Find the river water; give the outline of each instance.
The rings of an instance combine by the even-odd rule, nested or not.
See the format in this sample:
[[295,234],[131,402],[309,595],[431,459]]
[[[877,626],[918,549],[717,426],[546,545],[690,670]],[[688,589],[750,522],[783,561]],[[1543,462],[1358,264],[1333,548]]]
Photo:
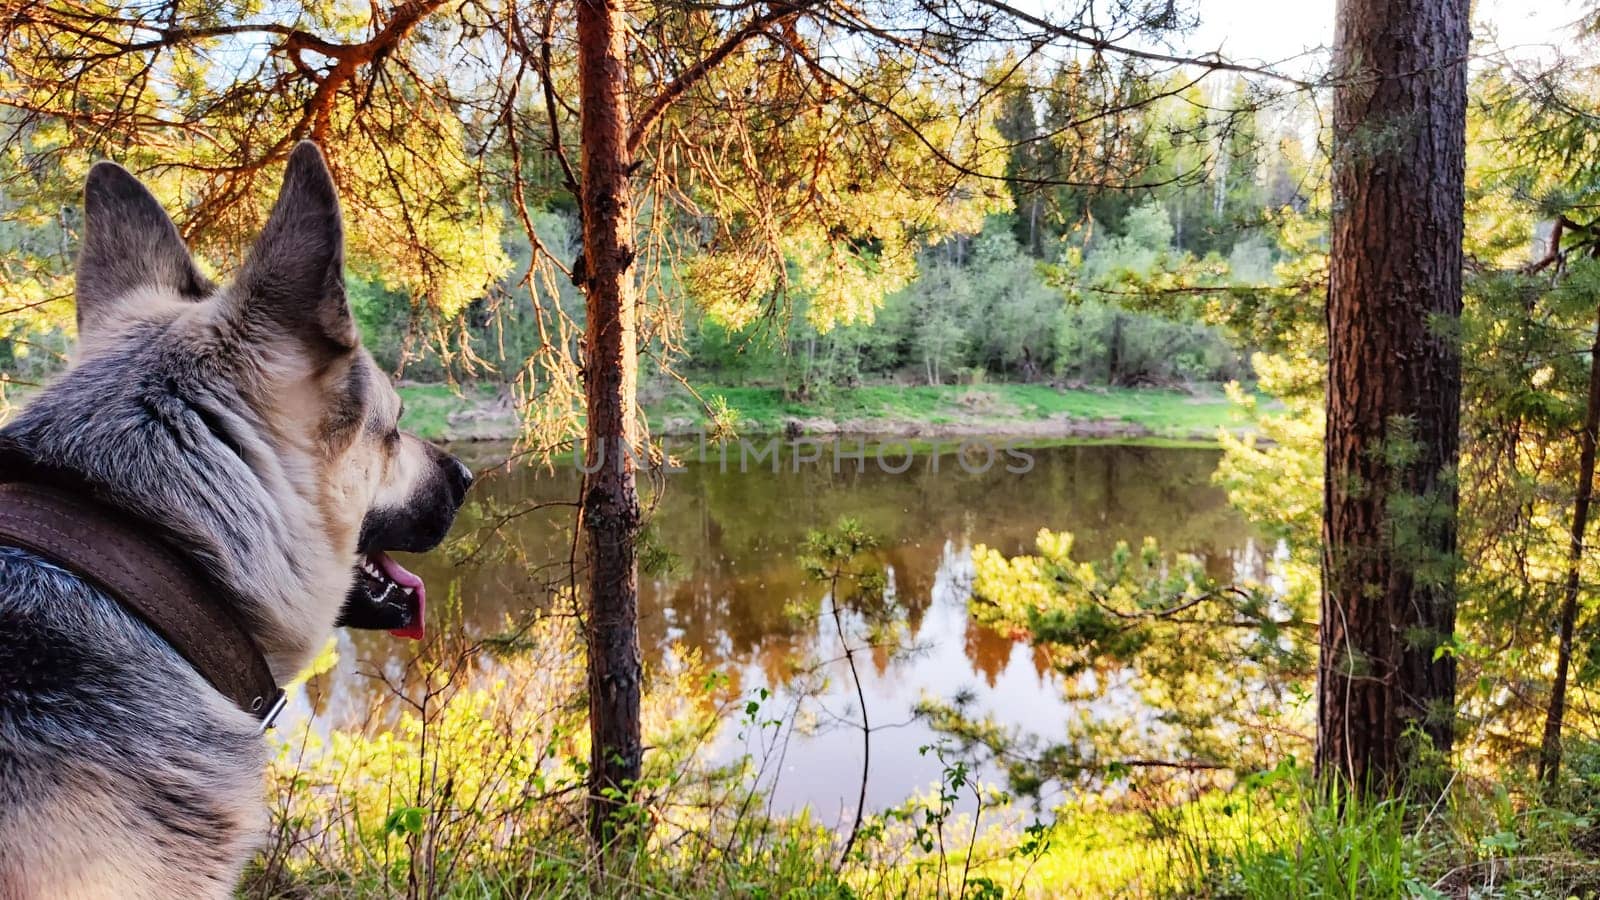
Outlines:
[[[640,584],[641,647],[648,669],[673,652],[693,651],[726,679],[725,694],[743,698],[768,689],[767,708],[780,715],[804,692],[802,727],[776,751],[730,721],[709,748],[713,758],[728,759],[749,751],[767,759],[774,809],[794,810],[809,804],[822,821],[835,822],[854,808],[861,764],[860,708],[831,617],[814,615],[827,587],[807,577],[797,557],[807,533],[850,516],[877,539],[893,602],[886,607],[900,625],[894,647],[868,645],[860,616],[847,616],[874,730],[867,806],[879,810],[932,787],[940,775],[938,759],[918,751],[939,738],[912,710],[921,698],[964,699],[970,712],[1049,738],[1074,714],[1046,658],[1024,642],[973,623],[966,608],[973,545],[984,544],[1009,554],[1029,552],[1040,528],[1074,532],[1080,559],[1102,558],[1119,542],[1155,537],[1165,550],[1196,554],[1216,578],[1260,565],[1259,547],[1211,478],[1220,456],[1216,450],[1114,445],[1019,447],[995,454],[897,446],[880,458],[871,446],[860,462],[852,444],[807,449],[757,461],[686,448],[675,471],[659,474],[644,491],[651,510],[648,565]],[[493,633],[551,602],[548,582],[570,556],[572,508],[578,474],[570,458],[546,466],[494,464],[509,448],[478,444],[457,449],[484,474],[446,549],[403,561],[428,581],[431,598],[457,597],[459,626],[470,635]],[[360,673],[397,668],[419,646],[381,634],[340,634],[340,662],[314,704],[323,728],[361,721],[359,708],[383,687]],[[299,718],[312,711],[303,694],[294,705]]]

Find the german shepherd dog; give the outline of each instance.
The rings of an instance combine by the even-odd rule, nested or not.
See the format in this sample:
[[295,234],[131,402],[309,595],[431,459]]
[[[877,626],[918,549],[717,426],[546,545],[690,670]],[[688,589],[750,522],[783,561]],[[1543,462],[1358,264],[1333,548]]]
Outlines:
[[[344,291],[342,223],[333,179],[317,147],[303,142],[290,155],[280,197],[233,283],[218,287],[200,273],[172,221],[140,182],[114,163],[98,163],[88,175],[76,291],[80,340],[73,365],[25,407],[0,439],[93,485],[102,500],[179,538],[194,565],[238,599],[236,612],[280,684],[302,671],[339,623],[421,636],[423,585],[383,551],[428,551],[444,538],[473,478],[463,463],[397,427],[402,402],[360,343]],[[0,546],[0,899],[227,897],[267,830],[263,780],[268,751],[256,719],[223,696],[148,626],[84,579],[23,550]]]

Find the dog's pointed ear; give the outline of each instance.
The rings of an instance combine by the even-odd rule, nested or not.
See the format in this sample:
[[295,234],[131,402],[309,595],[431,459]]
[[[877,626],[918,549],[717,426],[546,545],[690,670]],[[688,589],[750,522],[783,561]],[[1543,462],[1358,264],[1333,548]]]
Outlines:
[[355,349],[359,337],[347,302],[343,272],[344,254],[343,228],[335,184],[321,153],[313,143],[302,140],[290,155],[280,193],[264,228],[250,252],[237,282],[239,304],[246,322],[280,329],[306,340],[310,345],[338,353]]
[[113,162],[95,163],[87,177],[84,190],[85,223],[76,276],[77,320],[81,335],[111,317],[119,302],[133,291],[146,287],[170,290],[190,299],[199,300],[214,291],[214,285],[199,272],[174,223],[148,189],[128,171]]

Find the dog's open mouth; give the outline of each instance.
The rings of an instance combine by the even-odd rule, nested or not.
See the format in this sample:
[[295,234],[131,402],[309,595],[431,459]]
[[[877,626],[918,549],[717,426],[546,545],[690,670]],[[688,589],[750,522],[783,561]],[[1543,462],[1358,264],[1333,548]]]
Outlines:
[[357,577],[346,605],[348,614],[351,603],[358,602],[365,606],[362,627],[386,627],[394,636],[418,640],[425,638],[425,588],[422,579],[406,569],[381,550],[363,556],[357,567]]

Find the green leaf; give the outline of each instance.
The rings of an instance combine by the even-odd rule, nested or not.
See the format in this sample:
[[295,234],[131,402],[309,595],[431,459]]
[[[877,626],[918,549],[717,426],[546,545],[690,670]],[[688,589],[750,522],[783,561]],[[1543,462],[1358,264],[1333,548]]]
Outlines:
[[414,835],[421,835],[428,811],[426,807],[406,806],[392,810],[385,819],[384,826],[385,835],[393,835],[403,833]]

